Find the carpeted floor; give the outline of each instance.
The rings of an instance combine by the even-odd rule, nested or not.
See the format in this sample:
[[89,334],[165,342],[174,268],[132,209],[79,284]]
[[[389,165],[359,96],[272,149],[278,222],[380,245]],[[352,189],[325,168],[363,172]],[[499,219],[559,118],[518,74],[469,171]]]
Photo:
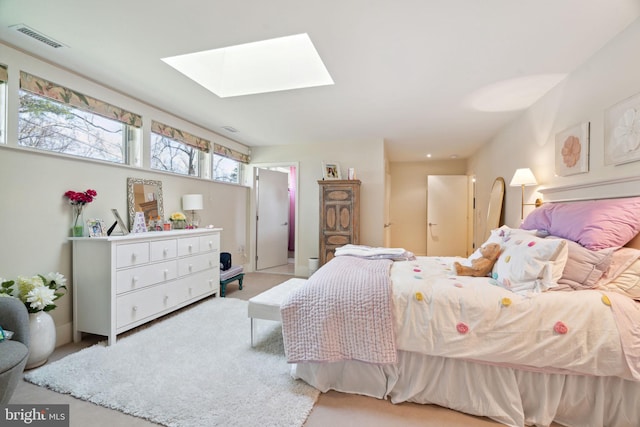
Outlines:
[[282,336],[280,326],[273,322],[260,322],[255,349],[250,347],[249,320],[247,316],[247,301],[231,298],[211,298],[185,311],[158,322],[147,328],[121,339],[113,346],[95,345],[27,373],[25,380],[50,389],[168,426],[184,427],[203,426],[302,426],[319,394],[317,390],[289,376],[290,369],[283,356]]

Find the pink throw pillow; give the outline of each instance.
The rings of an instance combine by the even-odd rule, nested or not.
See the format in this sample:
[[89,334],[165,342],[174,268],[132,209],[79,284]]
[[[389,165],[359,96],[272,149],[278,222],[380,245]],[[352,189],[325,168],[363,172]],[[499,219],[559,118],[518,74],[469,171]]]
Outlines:
[[568,259],[558,283],[562,285],[568,285],[574,290],[590,289],[596,286],[598,282],[609,268],[615,248],[608,248],[596,251],[590,250],[570,240],[566,240],[568,248]]
[[589,249],[594,250],[623,246],[640,232],[640,197],[633,198],[609,199],[563,203],[548,203],[536,209],[526,217],[520,228],[530,230],[534,229],[545,230],[550,234],[576,242]]

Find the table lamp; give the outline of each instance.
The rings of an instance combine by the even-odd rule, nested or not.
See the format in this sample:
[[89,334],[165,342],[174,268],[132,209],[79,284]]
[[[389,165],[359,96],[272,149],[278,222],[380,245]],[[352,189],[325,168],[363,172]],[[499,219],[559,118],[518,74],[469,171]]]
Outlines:
[[190,212],[190,219],[188,219],[188,226],[191,228],[198,228],[199,222],[199,218],[196,212],[198,210],[203,210],[203,195],[199,194],[187,194],[182,196],[182,206],[185,211]]

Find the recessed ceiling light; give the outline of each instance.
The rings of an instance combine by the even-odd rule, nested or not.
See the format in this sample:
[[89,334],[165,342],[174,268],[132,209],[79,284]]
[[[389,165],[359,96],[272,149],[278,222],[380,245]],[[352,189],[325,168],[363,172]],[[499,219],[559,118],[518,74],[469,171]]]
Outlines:
[[163,61],[221,98],[335,84],[329,74],[308,35],[304,33],[295,35],[177,56],[162,58]]
[[457,159],[458,157],[458,155],[454,154],[453,154],[449,156],[451,160],[452,159]]
[[432,155],[430,154],[426,154],[427,159],[428,158],[431,158]]

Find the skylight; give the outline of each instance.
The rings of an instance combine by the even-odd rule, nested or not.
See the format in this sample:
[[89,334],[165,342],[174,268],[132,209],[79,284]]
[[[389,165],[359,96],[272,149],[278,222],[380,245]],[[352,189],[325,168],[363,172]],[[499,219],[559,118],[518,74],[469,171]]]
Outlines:
[[171,57],[162,58],[163,61],[183,74],[222,98],[335,84],[324,65],[308,35],[304,33],[295,35],[222,48]]

